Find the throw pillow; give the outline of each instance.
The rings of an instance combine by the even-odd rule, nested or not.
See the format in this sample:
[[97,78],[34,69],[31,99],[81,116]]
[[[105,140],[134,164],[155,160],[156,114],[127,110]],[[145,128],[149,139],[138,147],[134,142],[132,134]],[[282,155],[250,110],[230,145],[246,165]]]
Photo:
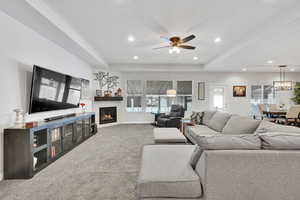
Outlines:
[[237,149],[242,150],[254,150],[261,149],[261,141],[258,135],[251,134],[239,135],[226,135],[218,134],[220,135],[206,136],[197,136],[195,139],[197,143],[202,150],[235,150]]
[[221,112],[216,112],[213,116],[209,122],[208,127],[218,132],[221,132],[229,119],[230,119],[231,115],[227,113]]
[[263,120],[260,124],[256,131],[256,133],[260,133],[275,132],[295,133],[296,133],[300,134],[300,128],[296,127],[289,126],[276,124],[274,123]]
[[197,145],[195,145],[195,148],[190,159],[189,163],[194,170],[196,167],[196,165],[201,156],[203,150],[201,150],[201,148]]
[[282,150],[300,150],[300,134],[296,133],[292,133],[276,132],[270,132],[268,133],[258,134],[262,142],[262,145],[263,149]]
[[202,112],[198,112],[196,115],[196,120],[195,122],[198,126],[199,125],[203,124],[203,113]]
[[255,132],[261,121],[257,120],[254,120],[247,117],[244,117],[236,115],[232,115],[231,117],[226,124],[222,131],[223,134],[251,134]]
[[204,125],[208,126],[209,123],[211,119],[216,112],[217,111],[204,111],[203,114],[203,119],[202,120]]
[[197,116],[197,112],[192,112],[191,116],[190,117],[191,122],[195,123],[196,121]]

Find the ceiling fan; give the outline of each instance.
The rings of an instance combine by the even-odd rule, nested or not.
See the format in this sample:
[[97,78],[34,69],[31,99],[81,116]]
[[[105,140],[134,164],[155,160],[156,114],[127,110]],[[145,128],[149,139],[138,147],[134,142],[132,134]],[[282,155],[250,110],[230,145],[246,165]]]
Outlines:
[[155,49],[169,48],[169,53],[172,54],[173,52],[180,53],[180,48],[183,49],[191,50],[195,50],[196,48],[196,47],[188,45],[183,44],[186,43],[196,38],[196,36],[195,35],[191,35],[182,39],[180,37],[176,36],[174,36],[170,38],[164,37],[160,37],[166,40],[170,43],[168,46],[165,46],[154,48]]

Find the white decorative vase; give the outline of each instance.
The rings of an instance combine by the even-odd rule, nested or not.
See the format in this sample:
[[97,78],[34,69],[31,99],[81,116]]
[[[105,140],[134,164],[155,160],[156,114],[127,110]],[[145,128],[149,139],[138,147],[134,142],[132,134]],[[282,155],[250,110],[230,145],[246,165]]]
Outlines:
[[36,169],[37,159],[34,155],[33,160],[33,167],[35,170],[35,167]]
[[23,110],[19,109],[14,109],[14,111],[16,114],[15,125],[20,126],[24,124],[24,114]]

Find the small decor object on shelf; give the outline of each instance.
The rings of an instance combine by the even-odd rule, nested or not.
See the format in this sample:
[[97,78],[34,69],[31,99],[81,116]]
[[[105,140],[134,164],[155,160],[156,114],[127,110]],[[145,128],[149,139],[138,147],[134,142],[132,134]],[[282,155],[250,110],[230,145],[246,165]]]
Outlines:
[[26,128],[32,128],[38,126],[38,122],[34,121],[35,122],[26,122],[25,125]]
[[246,97],[246,86],[233,86],[233,97]]
[[116,96],[122,96],[122,90],[123,89],[119,88],[118,87],[117,91],[116,95],[117,94]]
[[96,90],[96,96],[103,96],[103,91],[101,90]]
[[80,103],[80,105],[82,109],[82,113],[85,113],[86,111],[86,106],[85,108],[86,104],[84,103]]
[[19,126],[23,126],[24,124],[25,119],[24,118],[24,113],[22,109],[14,109],[14,111],[16,114],[15,125]]

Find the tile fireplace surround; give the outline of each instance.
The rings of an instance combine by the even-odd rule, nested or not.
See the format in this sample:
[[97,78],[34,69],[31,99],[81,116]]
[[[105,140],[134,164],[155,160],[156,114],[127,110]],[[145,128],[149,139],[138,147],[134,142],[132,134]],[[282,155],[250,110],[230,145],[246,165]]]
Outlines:
[[99,110],[99,124],[104,124],[113,123],[117,122],[117,107],[113,106],[115,107],[100,107]]
[[[93,110],[95,112],[96,116],[96,121],[99,125],[100,127],[103,126],[110,126],[122,122],[122,114],[123,102],[121,101],[95,101],[93,107],[94,107]],[[107,108],[110,107],[115,107],[116,109],[116,114],[117,118],[115,122],[107,123],[100,123],[100,109],[103,108]],[[109,117],[108,115],[107,117]]]

